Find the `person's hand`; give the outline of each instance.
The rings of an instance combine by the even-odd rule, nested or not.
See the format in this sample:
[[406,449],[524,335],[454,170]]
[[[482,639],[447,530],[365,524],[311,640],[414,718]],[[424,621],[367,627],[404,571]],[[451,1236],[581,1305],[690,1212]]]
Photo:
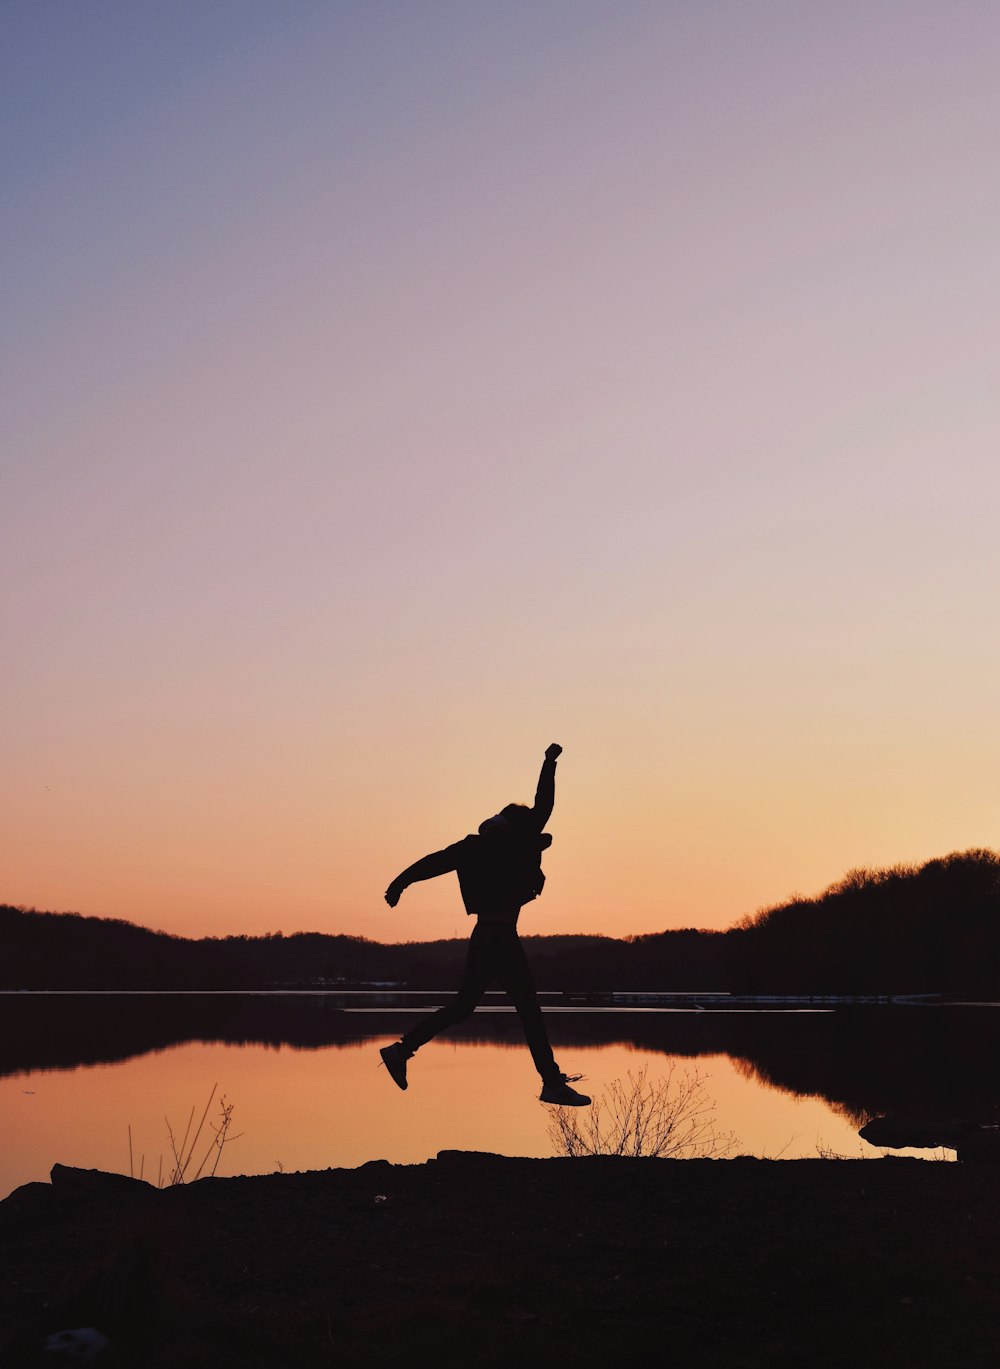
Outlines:
[[390,907],[394,907],[398,904],[402,891],[402,886],[395,881],[388,886],[385,892],[385,900]]
[[553,760],[557,759],[562,752],[562,748],[560,745],[552,743],[546,750],[545,755],[546,759]]

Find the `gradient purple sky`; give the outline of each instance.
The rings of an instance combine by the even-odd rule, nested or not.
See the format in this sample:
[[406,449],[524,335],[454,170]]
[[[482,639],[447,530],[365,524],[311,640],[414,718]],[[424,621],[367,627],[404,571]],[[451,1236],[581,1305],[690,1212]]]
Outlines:
[[996,841],[1000,818],[997,595],[1000,398],[1000,8],[991,3],[375,3],[7,1],[0,12],[3,671],[0,899],[112,915],[184,933],[317,929],[404,940],[466,932],[454,880],[415,887],[390,911],[380,893],[400,867],[464,834],[509,799],[529,800],[545,744],[564,744],[546,896],[526,913],[523,930],[632,932],[719,925],[798,890],[814,893],[851,866],[913,860]]

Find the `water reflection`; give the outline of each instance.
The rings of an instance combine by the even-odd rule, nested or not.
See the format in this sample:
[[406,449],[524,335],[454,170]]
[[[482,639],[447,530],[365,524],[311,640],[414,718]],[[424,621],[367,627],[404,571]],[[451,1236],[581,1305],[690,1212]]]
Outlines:
[[[1000,1118],[1000,1079],[994,1066],[1000,1039],[1000,1012],[988,1009],[939,1007],[879,1008],[819,1012],[549,1011],[548,1026],[555,1051],[616,1045],[674,1057],[729,1056],[745,1077],[796,1096],[819,1096],[856,1125],[887,1112],[929,1119],[969,1119],[992,1124]],[[0,994],[0,1075],[115,1062],[189,1042],[291,1046],[302,1049],[347,1047],[395,1035],[418,1007],[440,1002],[440,995],[391,996],[349,997],[316,993],[236,994]],[[498,993],[487,1008],[448,1033],[454,1041],[522,1046],[520,1024]]]

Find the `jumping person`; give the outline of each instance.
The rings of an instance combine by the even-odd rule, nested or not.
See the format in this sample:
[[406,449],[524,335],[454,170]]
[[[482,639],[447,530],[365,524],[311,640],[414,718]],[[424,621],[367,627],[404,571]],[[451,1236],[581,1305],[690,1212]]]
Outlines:
[[590,1105],[591,1099],[573,1089],[554,1060],[530,969],[516,927],[521,906],[540,895],[544,882],[540,856],[553,840],[544,830],[554,806],[556,761],[563,748],[553,743],[546,750],[533,807],[513,803],[479,825],[478,832],[413,864],[394,879],[385,892],[386,903],[395,908],[405,887],[455,870],[467,913],[478,918],[471,936],[462,983],[453,999],[380,1052],[391,1078],[402,1090],[407,1088],[407,1061],[424,1044],[446,1028],[471,1016],[492,981],[498,981],[511,997],[521,1021],[534,1063],[542,1080],[541,1101],[568,1106]]

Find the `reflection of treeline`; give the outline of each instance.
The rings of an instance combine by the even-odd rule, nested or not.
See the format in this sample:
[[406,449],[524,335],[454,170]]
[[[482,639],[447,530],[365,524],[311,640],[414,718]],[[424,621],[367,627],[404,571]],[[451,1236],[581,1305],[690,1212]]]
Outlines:
[[[694,1057],[731,1056],[750,1075],[771,1086],[800,1095],[822,1095],[857,1123],[884,1112],[928,1118],[995,1120],[1000,1116],[1000,1081],[995,1064],[1000,1045],[1000,1015],[994,1009],[931,1007],[858,1007],[826,1012],[559,1012],[548,1015],[547,1024],[558,1059],[568,1064],[578,1049],[625,1044],[652,1054]],[[300,1049],[346,1048],[365,1042],[380,1044],[412,1017],[412,1011],[340,1011],[328,994],[164,994],[160,995],[0,995],[0,1077],[27,1070],[58,1069],[119,1060],[192,1041],[277,1045]],[[451,1039],[523,1049],[523,1031],[515,1013],[479,1013],[451,1030]]]
[[1000,1117],[1000,1079],[995,1064],[1000,1043],[1000,1015],[995,1010],[945,1006],[915,1007],[846,1008],[827,1013],[716,1014],[721,1017],[750,1019],[747,1032],[733,1032],[731,1054],[743,1064],[744,1073],[766,1084],[799,1096],[820,1095],[832,1103],[844,1116],[858,1124],[884,1112],[923,1118],[972,1119],[995,1124]]
[[[912,867],[852,872],[816,898],[800,898],[753,915],[724,932],[677,930],[636,937],[550,936],[526,938],[539,986],[546,989],[861,994],[938,992],[980,997],[1000,995],[1000,854],[977,849]],[[464,940],[386,945],[358,937],[315,933],[187,939],[145,929],[123,921],[0,907],[0,989],[133,989],[296,987],[389,983],[438,990],[455,982],[465,951]]]

